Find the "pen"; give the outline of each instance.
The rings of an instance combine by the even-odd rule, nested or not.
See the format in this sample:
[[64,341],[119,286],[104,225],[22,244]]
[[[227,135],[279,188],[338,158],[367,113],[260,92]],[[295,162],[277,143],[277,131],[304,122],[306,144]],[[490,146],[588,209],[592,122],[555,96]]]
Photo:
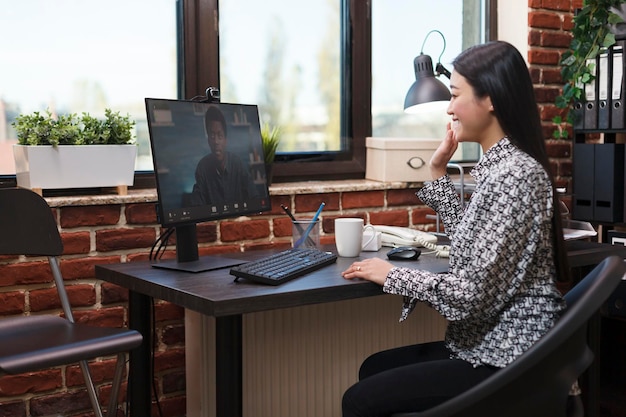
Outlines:
[[294,245],[295,248],[299,247],[305,239],[307,239],[312,229],[317,222],[317,221],[322,210],[326,203],[322,202],[319,207],[312,220],[308,227],[302,236],[298,240]]
[[[281,203],[281,207],[289,217],[298,230],[301,236],[302,236],[304,232],[301,225],[293,215],[289,209],[289,208],[282,204]],[[315,247],[315,243],[308,235],[307,237],[307,242],[311,247]]]

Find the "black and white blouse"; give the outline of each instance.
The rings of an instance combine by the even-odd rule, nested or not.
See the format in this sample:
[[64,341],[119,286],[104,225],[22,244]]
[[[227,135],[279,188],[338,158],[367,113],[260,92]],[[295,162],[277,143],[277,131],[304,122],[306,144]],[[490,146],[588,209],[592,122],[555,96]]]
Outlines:
[[446,343],[455,358],[466,360],[476,366],[484,364],[503,368],[526,350],[554,325],[566,305],[556,287],[552,235],[553,189],[549,178],[543,167],[533,158],[513,145],[507,138],[503,138],[484,154],[471,173],[477,186],[464,211],[454,185],[447,175],[426,184],[417,194],[420,199],[440,214],[451,242],[449,274],[438,274],[395,266],[388,274],[383,290],[388,293],[406,296],[400,321],[405,319],[418,301],[425,302],[444,316],[449,322],[446,334]]

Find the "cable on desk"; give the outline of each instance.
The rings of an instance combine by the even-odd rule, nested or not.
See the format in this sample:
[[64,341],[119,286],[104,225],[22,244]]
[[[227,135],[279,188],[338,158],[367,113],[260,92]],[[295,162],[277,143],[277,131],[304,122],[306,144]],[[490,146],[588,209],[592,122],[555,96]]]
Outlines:
[[170,227],[157,238],[153,244],[150,251],[149,258],[151,260],[155,260],[161,258],[167,246],[169,239],[175,230],[176,228]]

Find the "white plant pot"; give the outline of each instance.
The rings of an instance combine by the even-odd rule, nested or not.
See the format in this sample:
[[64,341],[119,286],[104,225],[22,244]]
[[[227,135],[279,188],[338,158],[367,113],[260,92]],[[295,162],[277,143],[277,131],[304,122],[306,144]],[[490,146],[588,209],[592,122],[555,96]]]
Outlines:
[[60,145],[56,147],[46,145],[36,146],[14,145],[13,149],[15,161],[17,185],[24,188],[35,189],[54,189],[129,186],[133,184],[135,161],[138,146],[132,145]]

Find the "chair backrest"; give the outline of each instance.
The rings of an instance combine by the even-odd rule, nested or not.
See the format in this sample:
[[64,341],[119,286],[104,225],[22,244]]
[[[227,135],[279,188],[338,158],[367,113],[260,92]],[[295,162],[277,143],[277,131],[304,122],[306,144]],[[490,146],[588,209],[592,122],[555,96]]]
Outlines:
[[45,200],[39,194],[26,189],[16,188],[0,189],[0,231],[2,235],[0,242],[0,254],[7,255],[25,255],[58,256],[63,253],[63,246],[52,211]]
[[399,414],[393,416],[432,417],[486,417],[490,416],[525,417],[565,417],[567,396],[572,385],[593,360],[593,354],[587,344],[587,322],[600,308],[619,284],[626,270],[623,260],[616,255],[606,259],[595,268],[565,296],[568,307],[562,317],[550,331],[515,361],[486,380],[460,395],[448,401],[423,412]]
[[43,197],[30,190],[19,188],[0,189],[0,230],[3,234],[0,244],[0,254],[7,255],[18,255],[47,256],[63,311],[68,321],[75,322],[65,285],[61,274],[57,257],[63,253],[63,245],[56,221],[49,206]]

